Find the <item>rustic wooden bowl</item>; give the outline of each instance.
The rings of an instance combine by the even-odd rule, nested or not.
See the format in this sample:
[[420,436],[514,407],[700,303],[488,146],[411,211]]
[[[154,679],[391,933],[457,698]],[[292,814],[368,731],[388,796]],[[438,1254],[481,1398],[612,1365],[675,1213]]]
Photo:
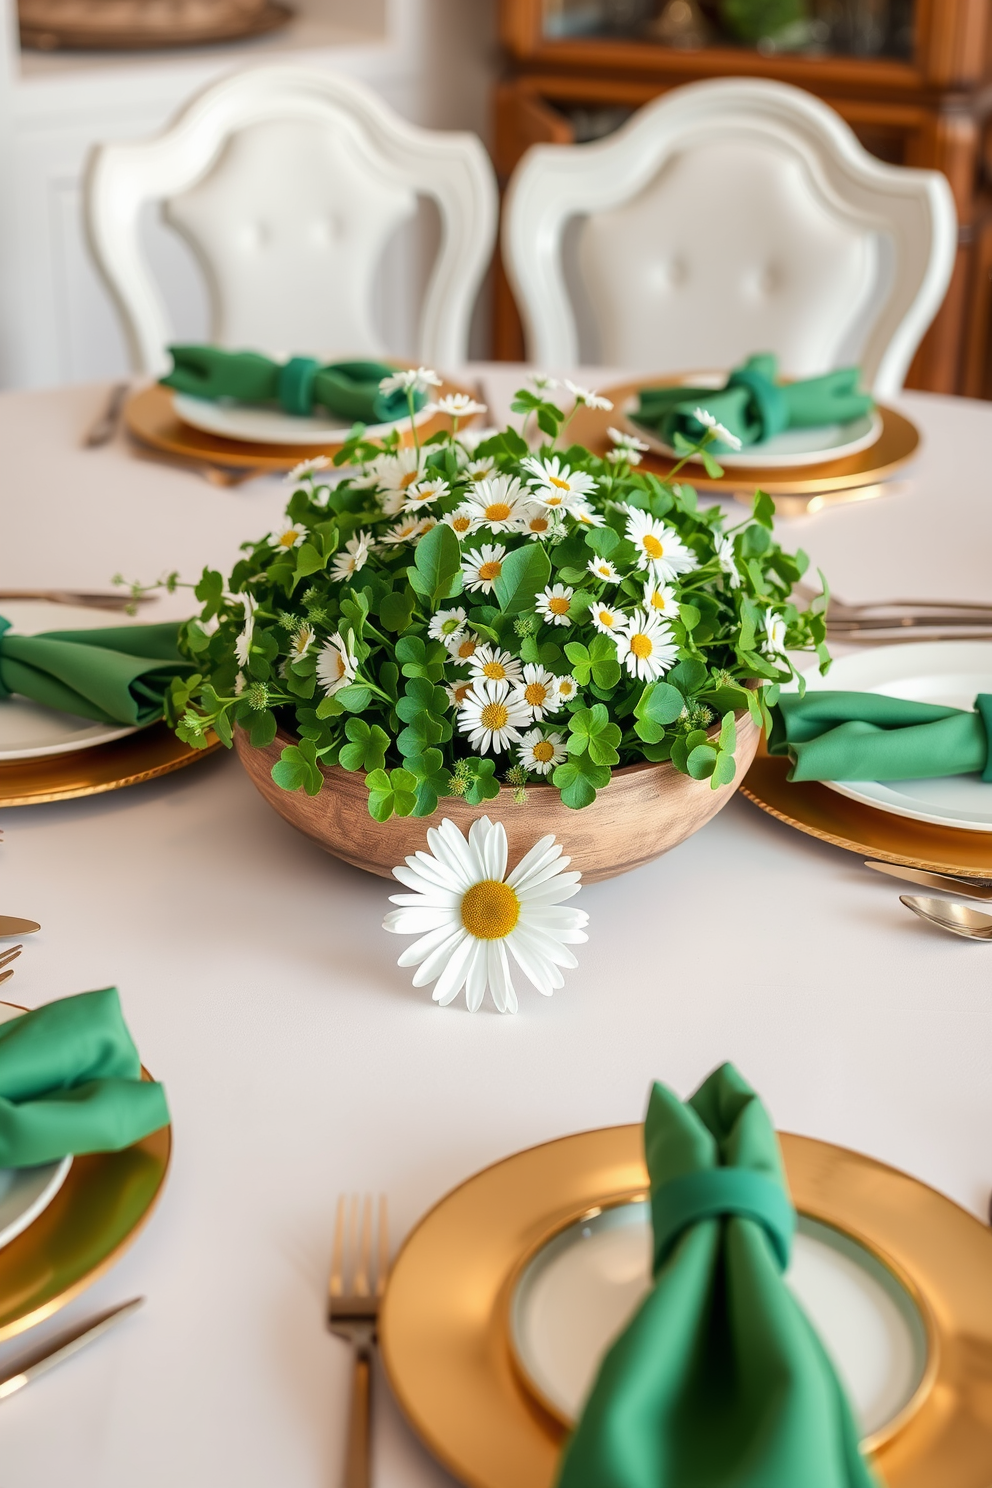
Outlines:
[[297,741],[281,729],[271,747],[253,749],[242,729],[235,729],[235,748],[256,788],[282,817],[335,856],[363,870],[388,878],[406,856],[426,847],[426,831],[447,815],[465,833],[475,818],[485,816],[505,824],[511,867],[541,836],[553,832],[587,883],[609,878],[641,866],[681,843],[706,823],[726,804],[749,768],[757,748],[759,732],[746,713],[737,717],[736,777],[731,784],[712,790],[708,781],[696,781],[676,771],[670,763],[640,763],[619,769],[592,805],[579,811],[564,806],[556,789],[542,785],[528,786],[526,803],[517,804],[509,787],[481,806],[472,806],[457,796],[445,797],[432,817],[391,818],[383,825],[370,818],[364,777],[337,766],[324,770],[325,785],[318,795],[284,791],[273,782],[270,771],[284,747]]

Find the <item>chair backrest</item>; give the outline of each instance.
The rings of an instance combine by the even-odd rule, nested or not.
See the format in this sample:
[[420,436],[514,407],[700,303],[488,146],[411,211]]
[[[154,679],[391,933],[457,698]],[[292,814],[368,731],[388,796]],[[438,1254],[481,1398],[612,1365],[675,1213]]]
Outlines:
[[219,344],[276,352],[381,355],[385,350],[372,318],[376,270],[389,239],[416,211],[418,194],[434,199],[440,216],[440,247],[423,297],[418,354],[431,365],[452,366],[466,360],[470,320],[479,285],[489,261],[496,232],[496,189],[493,169],[481,141],[473,134],[426,131],[399,118],[365,87],[339,76],[287,67],[258,68],[226,78],[195,97],[164,132],[149,140],[96,147],[86,175],[85,220],[90,248],[120,310],[136,371],[156,374],[169,363],[164,347],[171,340],[165,307],[143,251],[139,221],[145,202],[161,202],[164,218],[187,240],[205,276],[212,306],[212,338]]
[[[733,79],[700,82],[674,90],[643,108],[613,136],[579,146],[537,145],[523,157],[510,183],[504,205],[503,258],[525,325],[529,357],[544,367],[563,368],[587,361],[658,372],[729,367],[755,351],[774,351],[788,376],[814,375],[846,362],[860,362],[866,384],[882,397],[899,391],[913,355],[941,303],[952,273],[957,242],[956,215],[949,184],[938,172],[893,167],[870,156],[835,111],[802,90],[771,81]],[[598,343],[591,351],[580,347],[576,310],[590,313]]]

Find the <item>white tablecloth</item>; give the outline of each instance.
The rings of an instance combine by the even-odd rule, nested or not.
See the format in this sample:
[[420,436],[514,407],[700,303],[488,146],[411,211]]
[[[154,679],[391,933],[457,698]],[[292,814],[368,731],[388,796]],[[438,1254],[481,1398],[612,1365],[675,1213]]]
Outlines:
[[[159,782],[97,798],[2,813],[0,911],[41,920],[5,993],[29,1005],[114,982],[147,1065],[166,1082],[176,1131],[173,1169],[156,1215],[119,1266],[55,1321],[57,1326],[140,1291],[148,1307],[78,1359],[0,1405],[0,1485],[11,1488],[327,1488],[339,1479],[347,1394],[347,1348],[324,1331],[323,1300],[336,1194],[345,1189],[385,1190],[392,1204],[395,1241],[450,1185],[512,1150],[582,1128],[639,1119],[653,1076],[687,1093],[717,1062],[731,1058],[764,1095],[780,1127],[857,1148],[905,1169],[982,1214],[992,1177],[991,950],[931,932],[898,905],[896,885],[866,872],[856,858],[798,835],[739,798],[679,850],[633,874],[582,891],[592,924],[580,967],[550,1002],[524,990],[518,1017],[437,1008],[394,963],[401,944],[380,930],[388,885],[339,863],[283,823],[255,792],[234,758],[226,754]],[[146,579],[175,566],[194,579],[205,562],[227,569],[241,540],[264,532],[282,507],[283,487],[272,479],[218,491],[196,476],[136,459],[122,444],[83,453],[77,440],[105,394],[96,388],[0,396],[0,585],[104,585],[115,571]],[[904,405],[925,431],[926,447],[901,493],[782,524],[783,541],[803,545],[845,598],[956,594],[992,600],[992,502],[989,498],[992,406],[915,394]],[[448,1483],[382,1392],[375,1422],[379,1488]],[[514,374],[482,368],[493,405],[508,404]],[[154,618],[190,612],[182,594],[155,607]]]

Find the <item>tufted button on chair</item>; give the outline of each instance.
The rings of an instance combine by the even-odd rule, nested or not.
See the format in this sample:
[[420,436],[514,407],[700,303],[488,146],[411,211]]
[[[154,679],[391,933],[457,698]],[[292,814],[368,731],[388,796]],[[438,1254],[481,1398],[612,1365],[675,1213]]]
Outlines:
[[466,359],[470,317],[495,237],[497,188],[483,144],[474,135],[423,130],[395,116],[372,92],[348,79],[280,66],[255,69],[225,79],[198,95],[162,134],[149,140],[96,147],[86,173],[85,216],[89,245],[122,316],[135,370],[154,375],[169,364],[165,348],[171,338],[165,309],[142,249],[138,220],[145,202],[160,202],[163,216],[187,241],[205,277],[212,309],[212,338],[217,344],[279,353],[300,350],[352,355],[381,355],[384,351],[372,317],[376,272],[388,240],[415,214],[419,195],[434,199],[440,216],[441,239],[421,314],[419,356],[432,364],[451,367]]
[[837,113],[804,91],[779,83],[735,79],[703,82],[676,89],[640,110],[623,128],[604,140],[580,146],[538,145],[526,153],[511,179],[504,204],[503,257],[525,325],[529,357],[543,366],[563,368],[585,361],[659,372],[730,367],[757,350],[775,351],[787,376],[811,376],[847,362],[861,362],[866,383],[883,397],[899,391],[914,352],[943,300],[954,263],[958,228],[950,188],[940,173],[889,166],[869,155]]

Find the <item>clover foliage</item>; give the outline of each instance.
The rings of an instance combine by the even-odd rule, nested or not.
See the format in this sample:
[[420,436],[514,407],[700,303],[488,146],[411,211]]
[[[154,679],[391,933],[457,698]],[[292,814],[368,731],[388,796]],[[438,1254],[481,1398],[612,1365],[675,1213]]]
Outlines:
[[[172,683],[167,716],[181,737],[202,748],[213,730],[230,747],[237,727],[254,747],[270,747],[280,726],[293,737],[271,770],[279,787],[317,794],[333,765],[364,774],[372,817],[430,816],[451,793],[481,805],[507,784],[523,800],[530,787],[558,790],[567,806],[584,808],[609,784],[613,770],[642,761],[670,761],[675,769],[716,788],[734,779],[735,714],[763,721],[780,685],[795,675],[785,649],[814,651],[826,667],[824,599],[802,609],[790,598],[808,560],[783,551],[772,535],[773,502],[758,492],[750,516],[728,527],[720,505],[699,506],[692,486],[678,479],[684,460],[666,481],[642,468],[639,442],[613,430],[614,446],[604,458],[566,440],[568,419],[545,388],[516,395],[521,429],[458,433],[458,420],[421,444],[402,445],[396,432],[375,444],[358,425],[326,476],[321,460],[298,468],[281,528],[250,544],[228,578],[207,569],[195,589],[202,611],[182,629],[181,644],[197,671]],[[714,469],[710,430],[691,455]]]

